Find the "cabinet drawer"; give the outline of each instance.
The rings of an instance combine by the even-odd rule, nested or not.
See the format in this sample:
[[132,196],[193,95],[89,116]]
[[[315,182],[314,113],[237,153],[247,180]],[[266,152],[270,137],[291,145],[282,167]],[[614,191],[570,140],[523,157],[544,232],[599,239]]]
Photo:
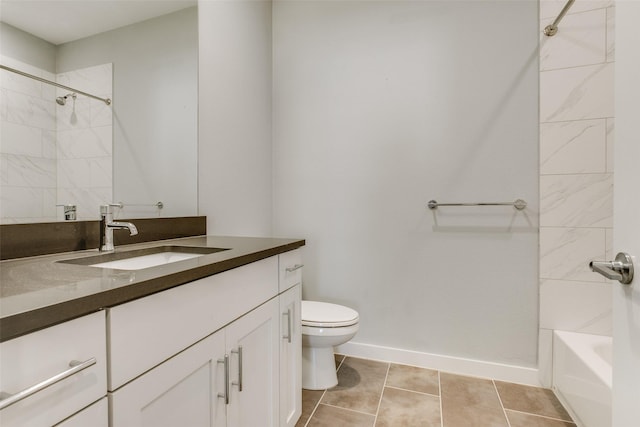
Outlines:
[[273,297],[278,294],[278,257],[274,256],[251,264],[208,277],[134,301],[108,309],[108,317],[110,346],[108,390],[114,391],[127,382],[161,363],[165,360]]
[[283,292],[288,289],[298,284],[301,284],[302,278],[302,254],[300,249],[296,249],[279,255],[279,292]]
[[53,425],[86,407],[106,395],[106,334],[105,313],[102,311],[1,343],[0,348],[0,388],[2,392],[14,394],[41,383],[71,369],[70,362],[75,361],[81,362],[90,361],[87,367],[5,408],[0,411],[0,423],[3,427],[35,425]]
[[99,401],[84,409],[78,413],[58,424],[54,427],[109,427],[108,410],[108,403],[106,395]]

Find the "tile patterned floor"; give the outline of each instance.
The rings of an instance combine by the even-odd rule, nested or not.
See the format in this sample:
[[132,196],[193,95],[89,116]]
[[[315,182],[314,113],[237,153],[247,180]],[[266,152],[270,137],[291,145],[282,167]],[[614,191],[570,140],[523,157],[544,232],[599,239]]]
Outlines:
[[339,385],[331,389],[317,391],[303,390],[303,406],[302,415],[295,427],[388,427],[414,426],[437,427],[576,427],[568,414],[550,390],[534,387],[486,379],[463,376],[432,370],[336,355]]

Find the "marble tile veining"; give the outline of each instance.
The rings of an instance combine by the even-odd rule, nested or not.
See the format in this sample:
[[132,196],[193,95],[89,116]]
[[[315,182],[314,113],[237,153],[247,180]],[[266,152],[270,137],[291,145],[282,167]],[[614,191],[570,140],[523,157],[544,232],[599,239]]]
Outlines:
[[540,226],[587,227],[613,227],[613,176],[609,174],[579,174],[577,175],[552,175],[540,177]]
[[607,158],[605,137],[608,131],[607,120],[603,119],[586,120],[552,123],[544,123],[540,125],[540,175],[559,174],[592,173],[606,173]]
[[540,112],[541,122],[551,122],[586,119],[613,117],[613,63],[547,71],[540,72]]
[[592,272],[588,267],[588,263],[593,260],[604,259],[605,253],[605,228],[586,228],[540,227],[540,279],[547,279],[574,280],[593,282],[600,282],[604,280],[601,276]]

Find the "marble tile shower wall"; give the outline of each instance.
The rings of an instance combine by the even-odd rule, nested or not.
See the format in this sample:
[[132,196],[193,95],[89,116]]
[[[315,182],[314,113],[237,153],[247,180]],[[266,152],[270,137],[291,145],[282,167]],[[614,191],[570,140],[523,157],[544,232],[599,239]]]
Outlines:
[[[62,209],[56,204],[74,204],[78,206],[77,219],[95,219],[98,215],[98,205],[112,201],[112,109],[102,102],[79,95],[75,100],[69,97],[65,106],[58,105],[55,101],[56,97],[67,95],[68,91],[2,70],[0,84],[2,95],[0,101],[1,136],[0,151],[0,182],[2,189],[0,193],[0,223],[16,223],[54,221],[62,218]],[[112,64],[96,66],[56,75],[9,57],[2,57],[2,63],[22,71],[103,97],[112,97]]]
[[[112,108],[101,101],[79,95],[75,100],[70,98],[65,106],[57,106],[56,122],[57,136],[57,199],[59,204],[77,204],[77,218],[83,220],[89,220],[99,218],[99,205],[113,202],[112,178]],[[112,64],[105,64],[63,73],[57,75],[57,82],[72,87],[77,88],[100,97],[112,98]],[[63,96],[69,92],[57,88],[57,96]]]
[[[605,279],[589,270],[588,263],[592,259],[612,259],[613,177],[614,99],[614,0],[593,1],[577,0],[553,37],[541,35],[540,56],[540,309],[541,349],[551,347],[544,340],[550,340],[551,330],[556,329],[607,335],[611,335],[611,288]],[[566,1],[540,1],[541,30],[555,18]],[[541,354],[542,361],[549,357]]]
[[[0,134],[0,185],[2,189],[0,193],[0,217],[3,223],[42,221],[56,218],[56,130],[55,87],[15,74],[2,70],[0,74]],[[6,65],[49,80],[55,80],[54,74],[3,55],[0,60]]]

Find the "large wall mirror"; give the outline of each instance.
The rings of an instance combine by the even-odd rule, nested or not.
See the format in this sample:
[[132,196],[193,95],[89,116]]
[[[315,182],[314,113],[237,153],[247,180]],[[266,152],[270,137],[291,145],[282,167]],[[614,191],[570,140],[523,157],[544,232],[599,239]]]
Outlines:
[[197,168],[198,24],[196,0],[98,1],[41,1],[3,0],[0,47],[0,64],[101,97],[112,99],[112,105],[5,70],[0,70],[1,163],[0,168],[0,223],[6,224],[65,220],[63,205],[75,205],[77,220],[99,218],[99,205],[109,203],[122,204],[114,209],[117,218],[189,216],[197,214]]

